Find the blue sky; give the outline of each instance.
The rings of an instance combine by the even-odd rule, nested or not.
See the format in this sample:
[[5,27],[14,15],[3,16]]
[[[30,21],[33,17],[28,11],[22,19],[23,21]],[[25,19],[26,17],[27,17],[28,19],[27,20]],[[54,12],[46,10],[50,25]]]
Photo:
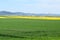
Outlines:
[[8,11],[17,12],[21,12],[34,13],[60,13],[60,0],[0,0],[0,11]]

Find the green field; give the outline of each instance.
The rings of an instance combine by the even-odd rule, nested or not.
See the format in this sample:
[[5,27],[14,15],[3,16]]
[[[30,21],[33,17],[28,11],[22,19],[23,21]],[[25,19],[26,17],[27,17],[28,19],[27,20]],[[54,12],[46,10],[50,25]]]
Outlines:
[[0,40],[60,40],[60,20],[46,20],[32,19],[25,19],[11,18],[0,18]]

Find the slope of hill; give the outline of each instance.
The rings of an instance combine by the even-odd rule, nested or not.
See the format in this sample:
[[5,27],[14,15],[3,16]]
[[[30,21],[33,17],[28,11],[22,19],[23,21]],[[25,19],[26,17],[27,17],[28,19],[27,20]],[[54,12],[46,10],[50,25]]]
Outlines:
[[60,16],[60,14],[49,14],[43,13],[37,14],[38,13],[33,14],[35,13],[30,13],[18,12],[12,12],[4,11],[0,11],[0,15],[9,15],[13,16],[11,15],[23,16]]

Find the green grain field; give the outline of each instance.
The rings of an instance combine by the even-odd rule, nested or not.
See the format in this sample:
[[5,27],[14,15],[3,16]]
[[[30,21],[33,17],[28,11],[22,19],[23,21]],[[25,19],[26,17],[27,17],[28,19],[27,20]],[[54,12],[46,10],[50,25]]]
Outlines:
[[19,18],[21,19],[17,18],[0,18],[0,40],[60,40],[60,20],[47,20],[33,19],[23,19]]

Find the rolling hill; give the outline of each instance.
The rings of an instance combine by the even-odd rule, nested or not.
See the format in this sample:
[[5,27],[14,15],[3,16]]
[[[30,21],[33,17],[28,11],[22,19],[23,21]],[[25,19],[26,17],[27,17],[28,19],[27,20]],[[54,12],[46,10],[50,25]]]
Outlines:
[[10,14],[10,16],[14,15],[21,16],[60,16],[60,14],[51,14],[41,13],[37,13],[33,14],[35,13],[30,13],[18,12],[14,12],[4,11],[0,11],[0,15],[9,16]]

